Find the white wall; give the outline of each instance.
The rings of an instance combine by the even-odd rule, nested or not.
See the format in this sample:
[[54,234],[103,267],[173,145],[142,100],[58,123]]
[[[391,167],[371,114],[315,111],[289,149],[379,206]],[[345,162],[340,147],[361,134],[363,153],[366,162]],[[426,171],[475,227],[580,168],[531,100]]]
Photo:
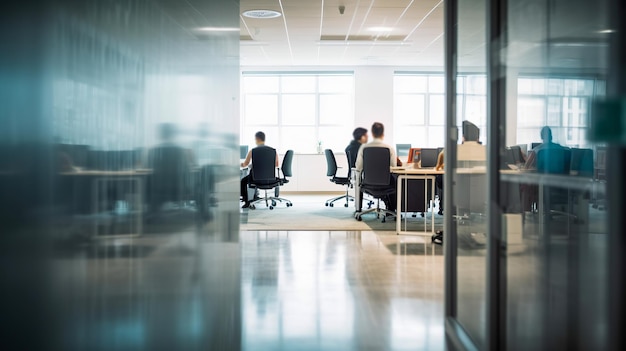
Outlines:
[[373,67],[365,66],[354,69],[355,79],[355,127],[360,126],[369,130],[373,122],[380,122],[385,125],[386,135],[386,141],[393,146],[393,132],[394,128],[393,121],[393,77],[395,69],[392,67]]

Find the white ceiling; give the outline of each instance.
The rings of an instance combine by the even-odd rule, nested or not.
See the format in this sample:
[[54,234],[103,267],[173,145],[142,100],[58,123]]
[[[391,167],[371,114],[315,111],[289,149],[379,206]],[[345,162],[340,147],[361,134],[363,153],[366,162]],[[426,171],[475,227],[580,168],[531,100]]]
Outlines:
[[[327,65],[379,65],[443,67],[443,0],[240,0],[241,12],[254,9],[266,9],[280,11],[284,16],[272,19],[252,19],[241,16],[241,62],[242,66]],[[380,32],[370,31],[372,27],[392,27],[392,32]],[[346,7],[343,15],[339,12],[340,4]]]

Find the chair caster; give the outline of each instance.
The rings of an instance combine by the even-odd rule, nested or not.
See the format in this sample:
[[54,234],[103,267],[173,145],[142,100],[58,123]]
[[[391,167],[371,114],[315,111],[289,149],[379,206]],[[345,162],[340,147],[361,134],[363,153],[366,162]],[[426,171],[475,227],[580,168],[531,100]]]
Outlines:
[[334,207],[334,204],[332,203],[329,204],[330,207]]
[[356,219],[358,221],[362,221],[362,217],[360,216],[356,216],[355,220]]
[[291,203],[287,203],[287,207],[291,207],[294,205]]
[[276,201],[272,200],[274,201],[271,202],[272,206],[276,206]]
[[348,206],[349,208],[349,204],[347,203],[343,206],[347,208]]
[[255,205],[250,205],[249,208],[251,210],[255,210],[256,209]]
[[381,223],[382,221],[382,223],[386,223],[386,216],[383,216]]
[[269,209],[272,210],[275,208],[273,206],[269,206]]
[[416,218],[418,216],[416,214],[412,214],[412,218]]
[[424,212],[423,212],[420,214],[423,219],[425,216]]
[[325,206],[328,207],[329,205],[329,203],[325,203]]

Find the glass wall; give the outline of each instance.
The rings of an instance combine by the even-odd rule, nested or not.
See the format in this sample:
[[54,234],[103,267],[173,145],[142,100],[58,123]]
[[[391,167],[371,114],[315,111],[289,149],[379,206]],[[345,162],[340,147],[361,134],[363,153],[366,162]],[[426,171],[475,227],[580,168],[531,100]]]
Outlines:
[[[509,350],[608,349],[609,316],[616,299],[610,300],[609,257],[620,251],[609,246],[613,234],[623,238],[622,227],[612,226],[610,211],[623,212],[622,206],[612,210],[606,200],[624,197],[607,193],[607,189],[621,190],[623,166],[607,164],[612,149],[616,160],[623,160],[623,150],[613,149],[597,140],[609,140],[592,133],[593,126],[601,122],[619,120],[618,114],[600,114],[608,86],[614,87],[613,94],[623,94],[623,83],[615,73],[621,69],[621,61],[609,62],[609,58],[624,48],[611,46],[611,40],[618,30],[609,23],[610,0],[594,2],[557,0],[548,2],[539,0],[504,1],[500,0],[474,0],[447,2],[446,28],[452,36],[447,48],[448,90],[460,96],[468,89],[466,80],[460,72],[470,71],[487,76],[484,100],[476,96],[476,104],[485,104],[484,114],[473,121],[480,131],[479,142],[470,150],[464,150],[471,126],[463,125],[459,132],[453,125],[462,121],[463,102],[457,99],[457,108],[449,107],[446,158],[446,186],[453,192],[447,196],[453,202],[444,209],[451,216],[446,218],[447,258],[447,333],[450,349]],[[457,136],[465,138],[465,143],[456,145]]]
[[[457,286],[456,307],[456,318],[479,348],[486,346],[486,265],[488,213],[487,200],[487,190],[488,186],[486,172],[487,160],[488,132],[487,128],[486,63],[483,46],[486,29],[486,0],[458,1],[458,67],[456,77],[456,123],[454,127],[458,132],[455,145],[455,157],[445,162],[446,169],[451,168],[453,176],[453,203],[445,205],[444,215],[454,217],[451,234],[455,236],[457,244],[456,281]],[[462,72],[473,72],[468,76]]]
[[[499,290],[505,301],[505,341],[508,349],[603,349],[607,346],[604,332],[606,317],[605,305],[592,303],[606,299],[606,265],[608,220],[604,199],[606,187],[598,159],[603,157],[603,148],[589,140],[589,127],[595,116],[591,107],[594,100],[604,95],[603,83],[608,73],[608,34],[602,33],[608,26],[607,1],[554,1],[550,3],[528,0],[511,4],[504,16],[507,24],[506,61],[502,63],[507,72],[506,79],[518,84],[507,83],[506,104],[517,105],[517,111],[508,107],[506,116],[491,116],[493,125],[518,132],[505,136],[498,147],[501,157],[498,190],[500,197],[496,212],[502,213],[502,243],[505,247],[506,278],[500,282]],[[524,163],[519,169],[516,143],[521,145]]]
[[243,82],[243,94],[241,144],[253,146],[254,142],[254,135],[258,130],[266,133],[268,144],[283,153],[290,149],[300,153],[316,153],[320,144],[322,149],[344,150],[345,135],[350,135],[354,124],[354,76],[350,74],[260,74],[244,73]]
[[48,0],[4,2],[0,7],[0,237],[0,279],[4,294],[0,302],[3,346],[7,349],[125,350],[171,349],[238,349],[240,344],[238,211],[239,97],[239,4],[229,1],[187,2],[138,0],[118,1],[87,0],[83,1]]

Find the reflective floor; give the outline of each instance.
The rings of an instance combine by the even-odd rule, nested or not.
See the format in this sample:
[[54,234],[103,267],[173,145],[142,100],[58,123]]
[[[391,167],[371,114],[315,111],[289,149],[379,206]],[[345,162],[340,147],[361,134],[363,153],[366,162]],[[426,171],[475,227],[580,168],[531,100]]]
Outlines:
[[429,245],[426,255],[421,238],[369,232],[241,232],[239,243],[225,243],[192,230],[175,234],[145,235],[139,238],[110,240],[84,250],[79,254],[74,250],[66,255],[61,252],[54,262],[56,312],[63,328],[55,333],[64,349],[121,350],[189,349],[224,350],[444,350],[443,303],[443,257],[439,249],[433,256]]
[[437,350],[444,348],[443,310],[443,256],[424,255],[421,239],[368,232],[248,232],[241,235],[243,250],[242,284],[243,342],[244,350]]

